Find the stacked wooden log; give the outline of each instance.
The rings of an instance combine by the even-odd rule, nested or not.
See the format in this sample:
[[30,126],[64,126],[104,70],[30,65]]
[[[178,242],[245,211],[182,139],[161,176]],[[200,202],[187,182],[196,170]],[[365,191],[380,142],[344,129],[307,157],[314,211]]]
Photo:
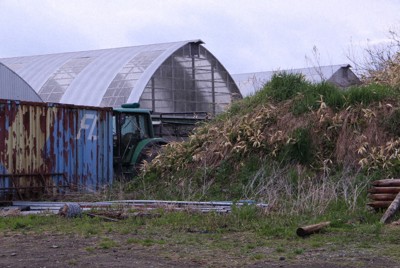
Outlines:
[[395,199],[397,195],[400,191],[400,179],[384,179],[382,180],[376,180],[371,183],[372,187],[368,191],[368,197],[371,201],[366,204],[376,209],[387,209]]

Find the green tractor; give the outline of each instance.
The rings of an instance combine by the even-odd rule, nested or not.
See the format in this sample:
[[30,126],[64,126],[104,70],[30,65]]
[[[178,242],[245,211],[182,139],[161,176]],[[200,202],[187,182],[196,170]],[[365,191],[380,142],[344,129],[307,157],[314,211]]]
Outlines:
[[149,110],[145,109],[141,109],[138,103],[131,104],[124,104],[119,108],[114,108],[113,113],[113,132],[114,168],[116,175],[127,177],[132,177],[136,175],[140,167],[144,161],[150,162],[158,153],[162,145],[167,144],[167,141],[161,138],[155,138],[154,133],[151,115]]

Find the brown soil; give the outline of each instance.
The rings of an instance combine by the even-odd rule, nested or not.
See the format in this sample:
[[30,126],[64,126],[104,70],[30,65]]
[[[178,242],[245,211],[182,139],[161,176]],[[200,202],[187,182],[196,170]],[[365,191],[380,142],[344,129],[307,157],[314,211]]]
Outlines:
[[96,248],[101,239],[95,237],[85,238],[75,236],[57,235],[13,235],[11,236],[0,236],[0,267],[99,267],[194,267],[199,266],[194,263],[188,263],[184,261],[180,261],[170,260],[166,257],[164,257],[148,248],[137,245],[130,245],[107,249]]
[[[217,254],[207,253],[179,245],[159,245],[147,246],[125,243],[127,236],[111,234],[106,237],[117,242],[117,246],[108,249],[99,246],[104,237],[90,237],[86,238],[74,235],[56,235],[52,234],[44,235],[22,234],[0,234],[0,267],[255,267],[323,267],[327,268],[338,267],[400,267],[400,264],[387,258],[379,257],[367,251],[347,250],[339,250],[332,252],[322,249],[308,251],[289,260],[272,253],[272,250],[264,247],[256,250],[261,254],[266,254],[262,260],[250,260],[245,256],[233,256],[229,254]],[[244,258],[248,261],[243,262]]]

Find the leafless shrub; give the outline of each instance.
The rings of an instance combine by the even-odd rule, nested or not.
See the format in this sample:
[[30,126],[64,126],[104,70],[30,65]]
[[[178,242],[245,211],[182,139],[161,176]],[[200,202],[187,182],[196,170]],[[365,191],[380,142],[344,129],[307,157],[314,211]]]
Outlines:
[[372,44],[370,40],[368,40],[368,44],[364,51],[361,54],[356,52],[353,45],[348,52],[347,58],[351,61],[353,66],[364,82],[365,83],[378,83],[393,86],[400,86],[400,37],[397,29],[390,29],[388,35],[388,39],[384,42],[377,44]]
[[[264,168],[260,168],[243,188],[243,192],[249,197],[255,198],[269,204],[269,209],[276,213],[288,215],[298,215],[304,213],[311,212],[316,215],[324,214],[331,203],[343,199],[349,210],[354,210],[357,206],[357,202],[368,185],[368,180],[356,183],[355,174],[350,172],[343,172],[340,178],[334,178],[329,174],[329,170],[325,170],[322,174],[315,177],[311,177],[307,174],[306,170],[299,166],[293,167],[287,167],[281,168],[275,168],[267,174]],[[294,168],[297,172],[295,181],[288,169]]]
[[321,68],[321,56],[319,51],[317,47],[314,44],[312,51],[312,55],[310,56],[306,55],[305,58],[306,61],[308,66],[312,66],[311,67],[317,74],[321,80],[322,81],[326,81],[327,79],[324,74]]

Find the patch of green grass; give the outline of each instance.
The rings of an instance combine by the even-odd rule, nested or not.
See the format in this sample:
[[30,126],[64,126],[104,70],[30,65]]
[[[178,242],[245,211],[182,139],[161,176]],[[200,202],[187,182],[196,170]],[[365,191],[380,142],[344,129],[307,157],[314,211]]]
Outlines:
[[285,247],[281,246],[278,247],[274,250],[278,253],[282,253],[286,252],[286,251]]
[[295,248],[293,252],[294,254],[299,255],[303,254],[305,250],[302,248]]
[[388,98],[398,98],[397,93],[390,87],[384,85],[374,84],[369,84],[371,85],[364,86],[352,87],[345,91],[346,101],[348,105],[360,104],[367,105],[373,102],[378,102]]
[[142,240],[140,244],[144,246],[151,246],[155,244],[153,239],[151,239],[147,238],[147,239]]
[[20,229],[25,229],[29,226],[26,222],[22,221],[16,221],[13,225],[13,229],[17,230]]
[[303,91],[298,93],[296,97],[293,98],[293,102],[292,111],[294,115],[299,115],[315,110],[319,109],[321,107],[329,107],[336,111],[341,109],[345,106],[346,100],[343,90],[339,89],[330,83],[323,82],[318,84],[311,84]]
[[103,240],[99,243],[99,247],[102,249],[107,249],[114,248],[118,246],[118,243],[115,241],[109,238],[103,238]]
[[398,109],[391,114],[389,118],[388,118],[383,122],[384,126],[385,129],[390,133],[396,136],[400,136],[400,110]]
[[126,243],[131,244],[138,244],[144,246],[151,246],[157,244],[162,245],[166,243],[165,240],[155,239],[147,238],[143,239],[135,238],[128,238],[126,242]]
[[253,243],[248,243],[250,244],[245,245],[246,250],[250,251],[256,248],[257,246],[257,245]]
[[[52,233],[55,229],[59,235],[65,234],[71,237],[78,235],[85,237],[87,232],[87,227],[81,227],[90,224],[97,233],[92,239],[96,239],[97,247],[84,247],[87,252],[93,252],[97,249],[110,249],[131,244],[135,244],[145,247],[157,247],[157,245],[169,245],[161,247],[167,252],[177,251],[187,256],[186,252],[191,252],[191,259],[209,254],[229,256],[241,256],[242,260],[249,262],[264,259],[272,259],[277,260],[283,255],[288,258],[294,258],[310,250],[322,249],[326,252],[349,249],[366,250],[370,251],[379,250],[380,255],[390,257],[397,253],[389,248],[399,246],[400,229],[396,228],[391,228],[379,223],[380,214],[366,210],[364,205],[355,211],[348,211],[339,204],[331,205],[330,211],[322,215],[317,216],[310,214],[289,216],[271,212],[267,214],[263,213],[253,206],[235,207],[231,214],[172,212],[163,212],[159,218],[147,218],[141,219],[139,229],[135,218],[131,218],[117,222],[105,222],[84,217],[75,219],[60,218],[56,216],[42,217],[40,228]],[[319,233],[305,238],[297,237],[296,232],[297,227],[315,223],[330,220],[332,224]],[[42,231],[33,227],[38,219],[32,218],[17,217],[11,220],[12,223],[23,222],[31,226],[27,235]],[[27,227],[15,228],[11,225],[3,231],[14,233],[22,233]],[[134,236],[126,237],[125,230],[136,230]],[[118,241],[121,237],[125,241],[122,246]],[[7,219],[0,218],[2,226]]]
[[317,108],[319,108],[321,104],[321,102],[323,102],[329,107],[336,111],[340,110],[345,107],[346,103],[345,91],[342,89],[340,89],[333,85],[327,82],[323,82],[318,84],[313,85],[314,88],[318,95],[318,99],[315,101],[319,104]]
[[345,90],[338,88],[331,83],[325,82],[314,84],[307,82],[301,74],[289,74],[284,72],[274,74],[271,80],[262,89],[252,96],[246,98],[242,101],[238,101],[232,105],[231,114],[244,114],[262,104],[267,102],[271,99],[277,102],[285,101],[291,99],[293,100],[292,112],[296,115],[300,115],[319,108],[324,104],[327,107],[329,107],[336,111],[343,109],[350,105],[361,104],[368,105],[373,102],[378,102],[388,98],[398,98],[398,93],[390,87],[384,85],[372,84],[365,86],[355,86]]
[[261,260],[265,258],[266,256],[265,255],[260,253],[257,253],[252,255],[252,259],[257,260]]
[[95,248],[93,247],[87,247],[84,249],[88,252],[93,253],[95,250]]
[[140,244],[142,241],[142,239],[134,238],[128,238],[126,241],[127,244]]
[[0,233],[8,230],[25,231],[30,231],[34,230],[35,232],[40,233],[46,231],[46,227],[42,227],[47,224],[51,224],[55,226],[59,226],[58,224],[60,220],[58,217],[45,217],[38,215],[27,215],[29,216],[17,217],[0,217]]
[[358,246],[360,248],[368,249],[372,248],[372,247],[371,243],[367,240],[364,240],[363,242],[362,240]]
[[309,87],[310,83],[306,81],[302,74],[289,74],[285,72],[281,72],[273,75],[270,81],[266,84],[264,90],[268,91],[268,95],[272,97],[276,101],[282,101],[287,100],[293,97],[297,94],[305,91]]
[[310,246],[313,248],[318,248],[323,247],[323,243],[322,242],[318,240],[319,241],[310,241]]
[[291,74],[284,72],[279,72],[274,74],[269,82],[265,84],[263,88],[259,90],[253,95],[245,98],[232,104],[227,112],[222,114],[217,117],[218,120],[223,120],[231,116],[245,114],[255,109],[259,106],[264,105],[272,100],[278,102],[294,99],[293,113],[297,115],[313,110],[319,107],[322,95],[323,101],[333,108],[341,108],[344,106],[345,100],[343,93],[333,85],[328,83],[312,84],[305,80],[304,76],[301,74]]
[[279,160],[289,163],[293,162],[298,163],[305,165],[311,164],[314,159],[314,146],[312,142],[312,139],[310,131],[308,128],[298,128],[292,133],[293,139],[291,143],[287,143],[282,149],[279,156]]

